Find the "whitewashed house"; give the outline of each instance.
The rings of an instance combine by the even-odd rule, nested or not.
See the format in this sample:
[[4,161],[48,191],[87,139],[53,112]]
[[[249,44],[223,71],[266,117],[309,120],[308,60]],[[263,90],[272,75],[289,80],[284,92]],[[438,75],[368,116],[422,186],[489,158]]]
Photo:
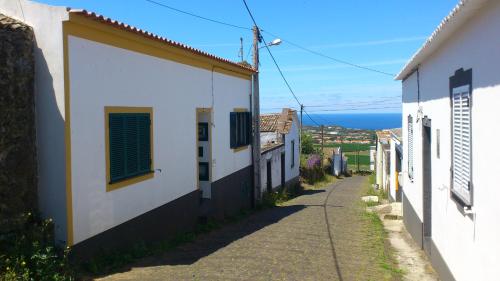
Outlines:
[[390,137],[389,141],[390,147],[389,158],[390,156],[389,165],[389,190],[388,194],[391,201],[401,202],[402,198],[402,190],[400,182],[401,173],[402,169],[402,158],[403,156],[401,136],[402,131],[399,127],[398,129],[390,129]]
[[390,141],[391,135],[389,130],[385,130],[381,131],[376,131],[376,152],[375,163],[376,183],[378,187],[386,191],[387,191],[389,187],[390,171]]
[[498,67],[500,63],[500,1],[474,0],[464,0],[458,4],[405,66],[397,76],[397,80],[402,80],[403,98],[403,208],[405,225],[414,238],[425,250],[442,280],[500,280],[500,241],[499,205],[500,192],[498,176],[500,169],[500,150],[496,148],[496,141],[499,136],[497,126],[500,122],[500,77]]
[[0,13],[24,22],[33,27],[35,35],[37,136],[39,177],[39,207],[43,216],[54,218],[56,239],[63,245],[73,246],[75,252],[89,252],[98,248],[166,238],[178,232],[192,229],[198,220],[200,203],[209,199],[215,216],[224,216],[250,206],[252,198],[252,156],[250,142],[251,128],[250,103],[252,70],[229,61],[119,22],[86,11],[44,5],[28,1],[0,0]]
[[292,188],[299,183],[299,168],[300,164],[299,153],[300,146],[299,131],[300,126],[296,111],[284,107],[281,113],[262,114],[260,117],[261,143],[261,184],[263,192],[270,192],[279,188]]

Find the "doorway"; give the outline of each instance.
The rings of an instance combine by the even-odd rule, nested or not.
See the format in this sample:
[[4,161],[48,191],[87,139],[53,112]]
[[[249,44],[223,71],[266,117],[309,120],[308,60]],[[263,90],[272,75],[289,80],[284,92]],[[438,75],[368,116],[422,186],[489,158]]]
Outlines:
[[268,160],[267,163],[267,192],[270,193],[272,192],[272,181],[271,160]]
[[422,158],[422,167],[423,175],[422,174],[423,189],[423,247],[426,252],[429,252],[431,243],[432,231],[432,164],[431,155],[432,157],[431,148],[431,120],[425,116],[422,123],[423,127]]
[[283,151],[281,154],[281,187],[284,188],[285,188],[286,179],[285,174],[285,154]]
[[198,189],[200,189],[202,193],[202,198],[207,199],[211,199],[211,177],[212,173],[211,168],[211,160],[212,156],[211,149],[211,110],[203,108],[204,109],[197,109],[196,115],[197,123],[196,150],[198,166],[197,171],[198,175]]

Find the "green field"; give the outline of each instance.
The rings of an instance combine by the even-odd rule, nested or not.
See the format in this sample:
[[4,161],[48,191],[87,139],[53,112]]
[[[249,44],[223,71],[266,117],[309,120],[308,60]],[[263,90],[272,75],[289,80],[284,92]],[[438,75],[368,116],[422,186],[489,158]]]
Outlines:
[[[370,156],[366,155],[359,155],[359,164],[362,165],[370,165]],[[348,158],[348,165],[356,165],[357,163],[357,158],[356,154],[346,154],[346,155]]]
[[[369,151],[371,145],[369,144],[362,144],[344,143],[333,143],[329,144],[325,144],[325,147],[342,147],[343,151],[343,152],[362,151]],[[314,145],[317,147],[321,147],[321,145],[317,144]]]

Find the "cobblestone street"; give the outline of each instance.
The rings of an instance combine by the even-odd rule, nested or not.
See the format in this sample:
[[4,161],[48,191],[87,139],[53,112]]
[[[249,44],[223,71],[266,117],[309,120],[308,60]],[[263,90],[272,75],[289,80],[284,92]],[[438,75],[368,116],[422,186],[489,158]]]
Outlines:
[[359,197],[368,180],[366,177],[356,176],[338,181],[325,189],[311,191],[288,202],[285,206],[273,208],[254,214],[240,222],[233,224],[199,237],[195,242],[184,245],[160,257],[148,258],[120,272],[102,279],[105,280],[283,280],[391,280],[392,275],[382,268],[377,260],[378,252],[372,250],[367,229],[370,222],[363,217]]

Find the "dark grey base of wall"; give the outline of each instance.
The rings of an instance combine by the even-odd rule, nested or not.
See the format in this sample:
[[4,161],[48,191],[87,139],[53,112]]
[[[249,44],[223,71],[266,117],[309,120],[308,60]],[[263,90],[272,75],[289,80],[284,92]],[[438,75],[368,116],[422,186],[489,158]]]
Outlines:
[[403,201],[403,218],[404,224],[407,230],[420,247],[424,248],[425,252],[429,258],[433,267],[439,276],[440,280],[447,281],[453,281],[455,280],[444,259],[431,238],[423,238],[422,234],[423,224],[418,217],[416,213],[411,204],[403,193],[402,197]]
[[422,234],[423,224],[416,212],[413,208],[411,204],[403,192],[403,220],[405,226],[407,230],[420,247],[423,247],[423,240]]
[[212,196],[212,206],[213,210],[212,215],[215,219],[223,219],[238,214],[243,209],[248,209],[251,207],[252,199],[253,177],[253,166],[249,166],[232,174],[212,183],[212,188],[211,192]]
[[298,191],[300,187],[300,176],[298,176],[296,177],[291,179],[285,183],[285,189],[293,192]]
[[149,243],[171,239],[177,234],[194,230],[198,220],[201,192],[196,190],[166,204],[110,229],[77,244],[72,247],[71,258],[76,259],[87,259],[97,254],[109,251],[130,247],[141,241]]
[[441,281],[455,281],[454,277],[438,249],[437,248],[433,240],[429,239],[428,243],[427,241],[426,251],[425,251],[429,258],[433,267],[438,274]]

